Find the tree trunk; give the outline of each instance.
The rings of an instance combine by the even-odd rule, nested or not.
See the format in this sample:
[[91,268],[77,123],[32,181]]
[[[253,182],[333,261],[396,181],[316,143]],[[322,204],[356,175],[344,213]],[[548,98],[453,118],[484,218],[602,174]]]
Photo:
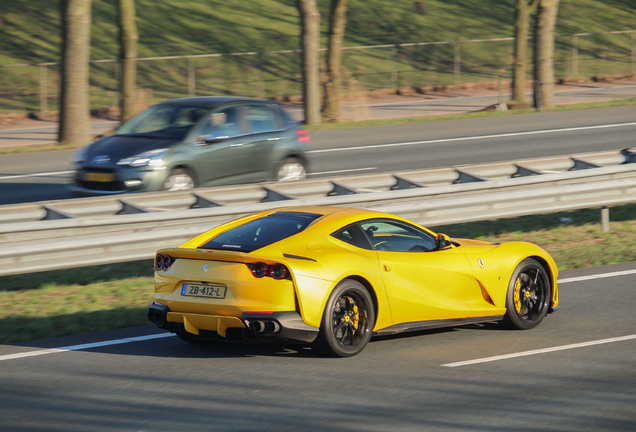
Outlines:
[[305,119],[305,124],[320,124],[319,71],[320,16],[315,0],[297,0],[297,6],[300,13],[301,21],[302,72],[303,78],[303,99]]
[[536,18],[535,33],[534,78],[535,80],[535,90],[534,105],[537,109],[552,108],[555,106],[554,99],[554,36],[559,0],[540,0]]
[[121,69],[119,87],[120,94],[119,103],[121,115],[121,123],[123,123],[132,117],[135,113],[135,105],[136,65],[138,35],[135,20],[135,5],[134,0],[119,0],[118,9],[119,35],[120,42],[119,65]]
[[326,118],[337,123],[340,119],[340,102],[342,82],[341,69],[341,49],[345,31],[346,23],[346,14],[347,0],[332,0],[331,5],[330,22],[327,53],[327,79],[325,84],[324,103],[323,113]]
[[527,77],[527,42],[529,31],[529,25],[530,15],[537,5],[539,0],[516,0],[515,19],[515,37],[512,87],[512,99],[521,103],[525,102],[525,88]]
[[90,141],[90,123],[88,82],[90,39],[91,11],[91,0],[62,0],[60,4],[62,23],[62,50],[60,116],[58,139],[60,145],[84,145]]

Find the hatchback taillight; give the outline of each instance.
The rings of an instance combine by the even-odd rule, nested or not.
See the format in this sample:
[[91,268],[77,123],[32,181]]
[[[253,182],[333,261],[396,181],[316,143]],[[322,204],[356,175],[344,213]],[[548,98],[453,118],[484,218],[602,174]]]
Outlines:
[[311,140],[309,134],[310,133],[306,130],[297,130],[296,132],[298,140],[303,143],[309,143]]

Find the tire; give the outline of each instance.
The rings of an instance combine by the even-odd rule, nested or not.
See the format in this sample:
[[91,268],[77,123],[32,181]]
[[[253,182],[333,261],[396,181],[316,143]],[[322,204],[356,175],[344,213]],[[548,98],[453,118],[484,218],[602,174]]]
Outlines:
[[288,157],[280,164],[276,170],[275,177],[276,181],[287,181],[302,180],[306,178],[307,174],[305,165],[301,159],[293,157]]
[[362,284],[354,280],[346,279],[338,284],[328,299],[323,315],[321,327],[317,338],[311,347],[318,353],[334,357],[347,357],[355,355],[361,352],[367,344],[372,336],[375,319],[375,312],[372,299],[369,293]]
[[172,170],[164,183],[163,190],[168,191],[188,190],[196,187],[196,183],[193,174],[188,170],[184,168],[178,168]]
[[506,301],[506,313],[502,322],[507,328],[525,330],[536,327],[548,313],[552,289],[549,276],[543,266],[533,259],[528,258],[521,262],[514,271],[509,284]]

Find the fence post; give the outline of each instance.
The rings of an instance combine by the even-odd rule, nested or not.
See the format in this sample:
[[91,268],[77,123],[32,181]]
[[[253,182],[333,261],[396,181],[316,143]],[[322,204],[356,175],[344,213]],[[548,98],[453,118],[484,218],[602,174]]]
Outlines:
[[460,44],[455,42],[454,47],[454,81],[455,85],[459,85],[460,81],[461,67],[460,48]]
[[196,79],[195,74],[195,62],[194,58],[189,57],[188,60],[187,78],[188,84],[188,92],[189,96],[195,96]]
[[636,74],[636,32],[632,32],[632,74]]
[[391,86],[395,91],[397,93],[399,89],[398,85],[397,68],[397,44],[392,46],[391,51]]
[[44,113],[48,112],[48,105],[47,82],[47,69],[46,65],[39,65],[40,73],[40,113]]
[[578,75],[578,36],[573,34],[572,39],[572,77],[577,77]]
[[259,81],[259,97],[261,98],[265,98],[264,76],[264,52],[259,50],[258,57]]

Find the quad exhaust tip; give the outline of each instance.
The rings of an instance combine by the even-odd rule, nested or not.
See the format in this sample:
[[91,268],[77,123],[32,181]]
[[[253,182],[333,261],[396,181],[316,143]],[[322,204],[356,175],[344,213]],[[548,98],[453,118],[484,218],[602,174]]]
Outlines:
[[280,331],[281,327],[277,321],[271,320],[249,320],[248,325],[249,330],[253,333],[257,335],[267,335],[274,334]]

